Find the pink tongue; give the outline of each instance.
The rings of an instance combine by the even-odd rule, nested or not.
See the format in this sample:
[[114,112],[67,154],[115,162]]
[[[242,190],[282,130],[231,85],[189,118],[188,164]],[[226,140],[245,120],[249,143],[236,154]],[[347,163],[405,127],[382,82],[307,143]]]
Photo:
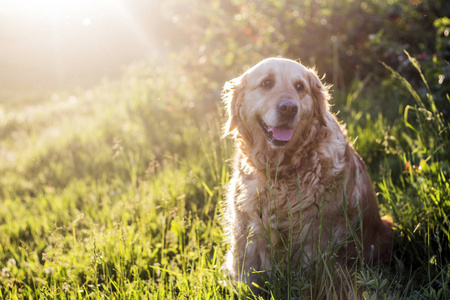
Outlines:
[[281,141],[289,141],[292,137],[294,130],[292,129],[287,129],[275,127],[270,127],[272,128],[268,128],[268,131],[272,132],[274,138]]

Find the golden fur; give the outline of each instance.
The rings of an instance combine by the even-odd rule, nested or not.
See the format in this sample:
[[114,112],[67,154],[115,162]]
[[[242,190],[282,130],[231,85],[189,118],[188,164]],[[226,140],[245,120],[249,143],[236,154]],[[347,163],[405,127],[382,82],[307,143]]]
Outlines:
[[[273,258],[303,265],[316,258],[315,252],[318,248],[325,249],[330,242],[347,244],[338,254],[342,263],[362,250],[365,258],[389,259],[392,245],[392,224],[380,218],[377,201],[371,181],[363,161],[346,138],[345,131],[328,108],[329,93],[327,87],[322,84],[315,72],[294,61],[280,58],[271,58],[262,61],[237,78],[226,83],[223,95],[229,118],[225,127],[225,135],[231,135],[236,140],[236,153],[233,160],[233,170],[224,207],[225,228],[228,235],[230,246],[226,264],[233,280],[258,281],[252,271],[270,270]],[[299,110],[294,117],[280,125],[277,109],[282,99],[286,99]],[[292,137],[286,142],[271,142],[277,126],[286,132],[293,129]],[[349,238],[352,228],[357,228],[362,244]]]

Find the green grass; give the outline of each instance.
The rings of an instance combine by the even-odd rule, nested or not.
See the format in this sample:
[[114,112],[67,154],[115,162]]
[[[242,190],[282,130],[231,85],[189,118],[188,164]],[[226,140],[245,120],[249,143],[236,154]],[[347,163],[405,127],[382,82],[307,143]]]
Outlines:
[[[143,75],[131,69],[121,82],[103,84],[91,90],[77,92],[73,95],[63,92],[35,101],[25,98],[20,102],[7,101],[0,105],[0,299],[228,299],[252,297],[246,285],[233,285],[221,268],[227,248],[221,226],[220,206],[230,171],[228,161],[233,152],[232,141],[220,138],[223,119],[218,96],[212,100],[199,98],[204,92],[193,82],[179,81],[175,86],[170,78],[182,78],[183,70],[160,70],[154,73]],[[302,269],[289,270],[276,265],[264,288],[275,299],[333,299],[340,296],[354,300],[358,295],[364,299],[450,299],[449,231],[450,189],[449,125],[434,107],[431,93],[419,95],[411,88],[413,102],[406,105],[392,123],[381,111],[374,113],[367,105],[379,94],[359,82],[341,103],[340,119],[346,121],[350,137],[365,160],[377,185],[382,212],[390,214],[398,225],[395,255],[388,266],[370,266],[359,261],[356,268],[344,268],[336,263],[336,256],[333,250],[320,252],[317,261]],[[222,83],[213,83],[211,89],[217,91]],[[361,99],[360,108],[356,108],[356,99]]]

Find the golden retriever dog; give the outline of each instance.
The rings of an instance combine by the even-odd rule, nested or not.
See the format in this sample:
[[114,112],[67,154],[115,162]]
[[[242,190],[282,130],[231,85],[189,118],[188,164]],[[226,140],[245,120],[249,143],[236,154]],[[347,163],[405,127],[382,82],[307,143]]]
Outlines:
[[273,260],[303,266],[316,258],[317,249],[325,250],[329,245],[343,245],[337,253],[340,262],[345,262],[361,253],[368,260],[384,261],[389,259],[391,253],[393,233],[391,222],[380,217],[377,200],[372,183],[363,161],[346,138],[345,130],[329,110],[328,101],[330,97],[327,86],[323,85],[315,72],[292,60],[280,58],[270,58],[262,61],[238,77],[224,84],[223,98],[229,117],[224,129],[225,134],[234,137],[236,144],[236,152],[233,161],[233,170],[224,207],[225,229],[229,239],[230,247],[225,264],[232,278],[250,283],[259,281],[255,271],[270,271]]

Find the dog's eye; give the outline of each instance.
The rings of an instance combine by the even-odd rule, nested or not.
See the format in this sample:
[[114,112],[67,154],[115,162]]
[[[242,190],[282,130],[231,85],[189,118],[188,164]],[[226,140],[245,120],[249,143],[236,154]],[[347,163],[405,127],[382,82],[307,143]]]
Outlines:
[[301,82],[297,82],[296,84],[295,82],[295,86],[294,84],[296,90],[298,91],[302,91],[304,90],[304,86]]
[[274,85],[274,81],[271,79],[265,79],[261,84],[262,87],[269,89],[273,87]]

